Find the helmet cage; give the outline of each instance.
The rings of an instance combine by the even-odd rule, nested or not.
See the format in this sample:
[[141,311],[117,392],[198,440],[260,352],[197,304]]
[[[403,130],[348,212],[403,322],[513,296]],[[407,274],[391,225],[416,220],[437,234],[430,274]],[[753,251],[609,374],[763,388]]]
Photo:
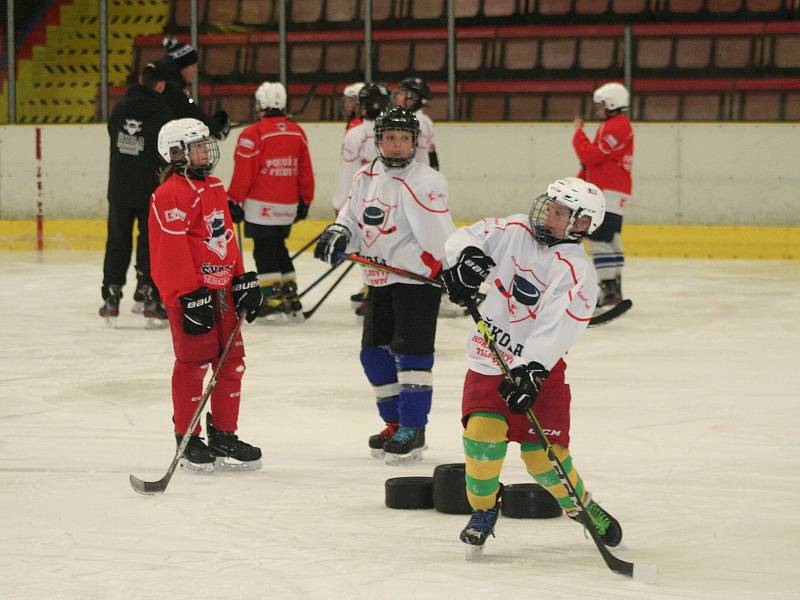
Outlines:
[[[581,220],[584,211],[580,208],[574,209],[544,192],[535,198],[529,213],[529,221],[535,238],[541,243],[548,246],[568,240],[575,241],[587,235],[588,231],[574,232],[575,225]],[[563,234],[558,236],[548,227],[547,222],[552,207],[556,204],[567,208],[570,212]]]
[[[380,159],[387,168],[403,168],[410,164],[415,158],[417,143],[419,135],[419,123],[414,114],[407,108],[395,106],[380,115],[375,122],[375,144]],[[399,131],[406,131],[411,133],[411,151],[408,157],[389,157],[384,154],[381,144],[385,132],[394,130]]]
[[[182,173],[194,178],[203,178],[212,173],[219,161],[220,157],[219,147],[215,139],[206,137],[190,141],[182,140],[178,141],[173,145],[169,146],[170,163],[175,171]],[[192,154],[197,152],[197,147],[202,147],[205,149],[206,161],[201,163],[196,164],[191,161]]]
[[368,83],[362,87],[358,94],[360,111],[368,120],[374,120],[387,108],[390,103],[390,95],[388,89],[382,84]]
[[405,94],[406,100],[411,99],[414,105],[407,107],[415,111],[426,105],[430,97],[430,89],[428,85],[423,79],[417,77],[405,78],[398,84],[398,88]]

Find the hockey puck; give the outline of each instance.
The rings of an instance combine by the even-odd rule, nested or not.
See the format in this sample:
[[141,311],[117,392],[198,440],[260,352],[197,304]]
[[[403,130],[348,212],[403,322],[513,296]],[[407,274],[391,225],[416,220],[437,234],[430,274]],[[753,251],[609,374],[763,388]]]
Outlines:
[[558,517],[562,514],[562,510],[557,500],[538,484],[532,483],[514,484],[504,486],[501,506],[502,516],[513,518],[551,518]]
[[390,508],[399,509],[429,509],[434,507],[433,492],[433,477],[397,477],[388,479],[385,483],[385,505]]
[[472,510],[467,499],[465,477],[465,463],[451,463],[439,465],[433,471],[433,496],[434,506],[437,511],[448,514],[471,514]]

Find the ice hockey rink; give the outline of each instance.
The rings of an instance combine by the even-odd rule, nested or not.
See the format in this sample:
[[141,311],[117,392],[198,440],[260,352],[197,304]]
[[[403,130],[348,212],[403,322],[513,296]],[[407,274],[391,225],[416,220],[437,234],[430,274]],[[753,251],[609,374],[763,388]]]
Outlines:
[[[117,329],[111,330],[98,315],[102,254],[95,252],[2,253],[0,259],[3,336],[0,434],[0,597],[7,599],[179,599],[186,598],[289,599],[333,598],[374,599],[524,598],[561,599],[800,599],[800,466],[798,370],[800,360],[800,262],[628,259],[624,293],[635,301],[633,310],[612,324],[588,331],[567,357],[573,395],[572,451],[578,468],[595,498],[623,524],[624,541],[613,553],[627,561],[655,563],[661,572],[653,585],[612,574],[580,527],[567,519],[525,520],[501,518],[480,562],[467,562],[458,535],[469,517],[435,512],[394,510],[384,507],[384,480],[400,475],[430,475],[437,464],[463,461],[459,413],[465,341],[472,322],[466,317],[439,320],[434,399],[424,460],[411,466],[389,467],[369,456],[365,439],[380,428],[371,393],[358,362],[360,331],[347,299],[360,285],[355,269],[311,319],[302,325],[246,325],[247,357],[239,435],[262,448],[264,468],[254,473],[199,476],[177,471],[164,496],[144,497],[131,490],[128,475],[155,480],[164,474],[176,449],[171,429],[170,376],[173,358],[169,332],[144,330],[142,317],[130,313],[130,284]],[[505,483],[529,483],[515,445],[511,445],[501,479]],[[306,254],[297,263],[302,288],[326,268]],[[307,309],[321,295],[328,282],[304,298]]]

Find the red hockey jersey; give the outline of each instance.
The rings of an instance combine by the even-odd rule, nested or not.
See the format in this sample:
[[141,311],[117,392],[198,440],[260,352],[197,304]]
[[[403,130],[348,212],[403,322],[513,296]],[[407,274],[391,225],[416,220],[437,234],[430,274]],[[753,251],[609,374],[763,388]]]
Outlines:
[[632,188],[631,174],[634,148],[633,132],[629,119],[623,114],[619,114],[602,123],[591,143],[582,129],[576,129],[573,139],[573,146],[582,167],[578,177],[596,185],[602,190],[611,190],[630,195]]
[[248,127],[240,134],[234,157],[234,172],[228,191],[230,198],[243,205],[246,220],[251,223],[266,225],[284,225],[293,223],[297,213],[297,204],[301,198],[306,205],[311,205],[314,194],[314,177],[305,133],[299,125],[284,116],[264,117],[259,122]]
[[208,176],[203,180],[195,180],[178,174],[174,174],[157,188],[151,197],[149,221],[149,241],[152,277],[166,306],[181,307],[178,297],[204,286],[214,290],[229,286],[232,278],[244,272],[242,258],[234,233],[223,184],[218,178]]

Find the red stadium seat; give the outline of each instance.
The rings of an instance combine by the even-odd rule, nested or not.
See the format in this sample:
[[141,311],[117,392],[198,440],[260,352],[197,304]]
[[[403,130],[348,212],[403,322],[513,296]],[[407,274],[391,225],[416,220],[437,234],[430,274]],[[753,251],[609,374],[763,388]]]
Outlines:
[[747,11],[752,12],[774,12],[779,11],[782,7],[784,0],[746,0],[745,5]]
[[641,110],[638,118],[642,120],[674,120],[678,119],[678,115],[680,103],[680,99],[678,94],[645,94],[640,99]]
[[446,16],[446,4],[444,0],[411,0],[411,7],[410,14],[412,19],[419,20],[439,19]]
[[614,39],[596,39],[586,38],[581,41],[579,49],[578,62],[578,66],[583,69],[606,69],[621,66],[620,51],[617,50],[617,45]]
[[543,111],[544,103],[542,95],[526,94],[510,94],[508,98],[508,119],[512,121],[537,121],[543,119]]
[[784,119],[792,121],[800,121],[800,93],[788,93],[785,95],[784,114]]
[[455,18],[471,18],[479,16],[480,6],[480,0],[454,0],[454,14]]
[[671,59],[672,39],[668,38],[641,38],[636,42],[635,59],[635,63],[638,68],[647,69],[662,69],[669,66]]
[[505,95],[489,94],[484,95],[476,95],[471,98],[469,119],[480,121],[503,121],[504,115]]
[[446,40],[432,40],[430,41],[418,41],[414,44],[413,51],[413,72],[419,72],[441,71],[446,68],[447,64],[446,49]]
[[220,23],[227,24],[232,23],[236,20],[238,8],[238,0],[208,0],[207,13],[207,23]]
[[456,53],[457,69],[461,71],[476,71],[485,67],[490,69],[491,65],[485,64],[484,51],[484,43],[479,40],[456,40]]
[[227,111],[232,122],[245,122],[254,120],[254,97],[251,93],[250,95],[224,95],[218,96],[219,102],[217,107],[208,112],[214,112],[214,110],[221,109]]
[[745,92],[743,99],[742,120],[749,121],[772,121],[780,119],[781,94],[777,92],[762,92]]
[[612,0],[612,11],[616,14],[640,14],[646,12],[648,8],[648,0]]
[[239,49],[237,45],[226,45],[212,46],[211,45],[200,48],[202,71],[204,74],[213,76],[224,75],[230,75],[240,71],[239,54]]
[[333,23],[350,22],[354,22],[358,20],[358,0],[327,0],[325,8],[325,17],[326,21]]
[[504,45],[503,62],[503,68],[511,70],[527,70],[535,68],[539,61],[539,41],[535,39],[530,39],[520,38],[506,40]]
[[333,42],[326,45],[324,68],[325,72],[332,73],[347,73],[362,69],[363,61],[359,51],[359,44],[352,42]]
[[[564,15],[570,13],[572,6],[572,0],[547,0],[541,1],[538,4],[538,12],[542,15]],[[531,3],[532,5],[536,3]]]
[[291,9],[289,15],[289,20],[293,23],[316,23],[322,19],[323,0],[304,0],[300,1],[295,1],[291,2]]
[[545,117],[550,120],[572,120],[573,118],[584,114],[583,103],[583,98],[575,94],[553,94],[547,97],[546,108],[546,113]]
[[711,37],[699,38],[686,38],[678,37],[675,42],[675,67],[682,69],[700,69],[709,67],[711,60]]
[[775,38],[774,47],[774,66],[778,68],[795,68],[800,67],[800,35],[782,35]]
[[291,73],[314,73],[321,70],[323,45],[319,44],[289,44],[289,69]]
[[[175,26],[182,27],[189,27],[191,23],[191,15],[190,0],[174,0],[174,13],[173,21]],[[198,0],[197,3],[198,23],[203,24],[206,22],[206,2],[203,0]]]
[[703,0],[667,0],[666,5],[667,11],[671,13],[698,13],[703,7]]
[[253,68],[255,72],[261,75],[274,75],[278,74],[280,69],[279,50],[278,44],[273,43],[269,44],[260,44],[256,46],[253,62]]
[[578,14],[602,14],[608,10],[608,0],[576,0],[575,5],[575,12]]
[[394,73],[409,71],[411,48],[411,44],[407,41],[382,41],[377,44],[377,60],[376,62],[378,71],[385,73]]
[[511,16],[516,12],[516,0],[483,0],[483,15],[487,17],[498,17]]
[[541,66],[546,69],[561,70],[574,68],[576,60],[576,39],[572,38],[545,38],[541,40]]
[[708,0],[707,8],[710,13],[719,13],[723,14],[728,13],[734,13],[742,9],[742,0]]
[[754,41],[751,37],[720,37],[716,39],[714,51],[714,66],[721,68],[736,68],[741,69],[749,67],[752,62],[752,49]]
[[269,23],[273,18],[273,6],[272,2],[266,2],[263,0],[241,0],[240,7],[239,22],[249,25],[263,25]]
[[682,120],[718,120],[721,116],[721,95],[718,93],[709,93],[705,94],[688,94],[684,96],[683,101]]

